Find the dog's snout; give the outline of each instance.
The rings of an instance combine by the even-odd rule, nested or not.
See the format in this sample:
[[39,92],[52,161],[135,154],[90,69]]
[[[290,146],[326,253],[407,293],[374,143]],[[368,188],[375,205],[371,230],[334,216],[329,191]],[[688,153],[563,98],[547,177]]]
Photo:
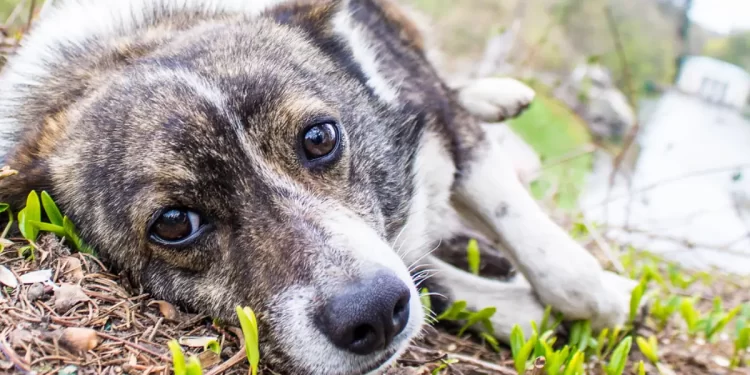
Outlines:
[[411,294],[405,283],[389,272],[380,272],[374,276],[352,284],[346,287],[343,293],[330,299],[321,311],[317,320],[319,329],[338,347],[356,354],[364,355],[371,354],[384,349],[392,342],[393,338],[404,330],[409,319],[409,305]]

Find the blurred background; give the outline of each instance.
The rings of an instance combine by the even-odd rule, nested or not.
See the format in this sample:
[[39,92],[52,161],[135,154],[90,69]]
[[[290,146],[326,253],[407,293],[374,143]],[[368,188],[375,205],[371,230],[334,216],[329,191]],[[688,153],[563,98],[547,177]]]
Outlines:
[[[629,249],[651,251],[696,268],[716,267],[727,272],[750,273],[750,65],[750,0],[397,0],[415,11],[424,25],[431,27],[430,39],[441,51],[431,56],[449,80],[458,82],[475,77],[504,76],[519,78],[537,90],[537,100],[524,115],[508,124],[497,124],[521,176],[545,208],[603,258],[617,263],[618,256]],[[28,18],[43,9],[43,1],[0,0],[0,29],[3,33],[2,54],[11,54],[30,23]]]

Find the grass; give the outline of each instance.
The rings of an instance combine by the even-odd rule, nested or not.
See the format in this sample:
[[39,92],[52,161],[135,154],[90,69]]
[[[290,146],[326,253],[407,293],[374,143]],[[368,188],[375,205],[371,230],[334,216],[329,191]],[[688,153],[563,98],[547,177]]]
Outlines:
[[584,121],[562,103],[544,93],[544,90],[537,90],[538,95],[534,102],[524,114],[510,123],[513,130],[521,137],[539,154],[543,167],[539,178],[533,182],[531,188],[535,198],[540,199],[552,195],[557,206],[564,210],[574,210],[577,206],[577,202],[592,164],[592,157],[589,153],[560,162],[564,158],[585,149],[591,143],[591,137]]

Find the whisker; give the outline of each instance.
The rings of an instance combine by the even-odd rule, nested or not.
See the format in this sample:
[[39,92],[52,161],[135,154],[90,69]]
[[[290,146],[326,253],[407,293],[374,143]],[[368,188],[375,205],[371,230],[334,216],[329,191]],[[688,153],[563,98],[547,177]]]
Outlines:
[[408,268],[410,273],[412,272],[413,267],[419,264],[419,262],[436,251],[441,245],[442,244],[442,240],[440,240],[436,246],[431,250],[422,255],[421,257],[411,264]]

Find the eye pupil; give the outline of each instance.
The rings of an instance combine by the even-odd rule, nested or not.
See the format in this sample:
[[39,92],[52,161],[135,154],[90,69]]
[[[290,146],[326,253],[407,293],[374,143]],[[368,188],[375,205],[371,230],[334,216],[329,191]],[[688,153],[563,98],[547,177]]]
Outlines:
[[326,123],[316,125],[308,129],[304,136],[304,150],[308,159],[316,159],[330,154],[335,148],[338,142],[338,133],[336,127],[330,123]]
[[178,241],[184,239],[192,234],[193,230],[191,221],[188,212],[174,209],[164,212],[154,224],[153,233],[163,240],[170,241]]

